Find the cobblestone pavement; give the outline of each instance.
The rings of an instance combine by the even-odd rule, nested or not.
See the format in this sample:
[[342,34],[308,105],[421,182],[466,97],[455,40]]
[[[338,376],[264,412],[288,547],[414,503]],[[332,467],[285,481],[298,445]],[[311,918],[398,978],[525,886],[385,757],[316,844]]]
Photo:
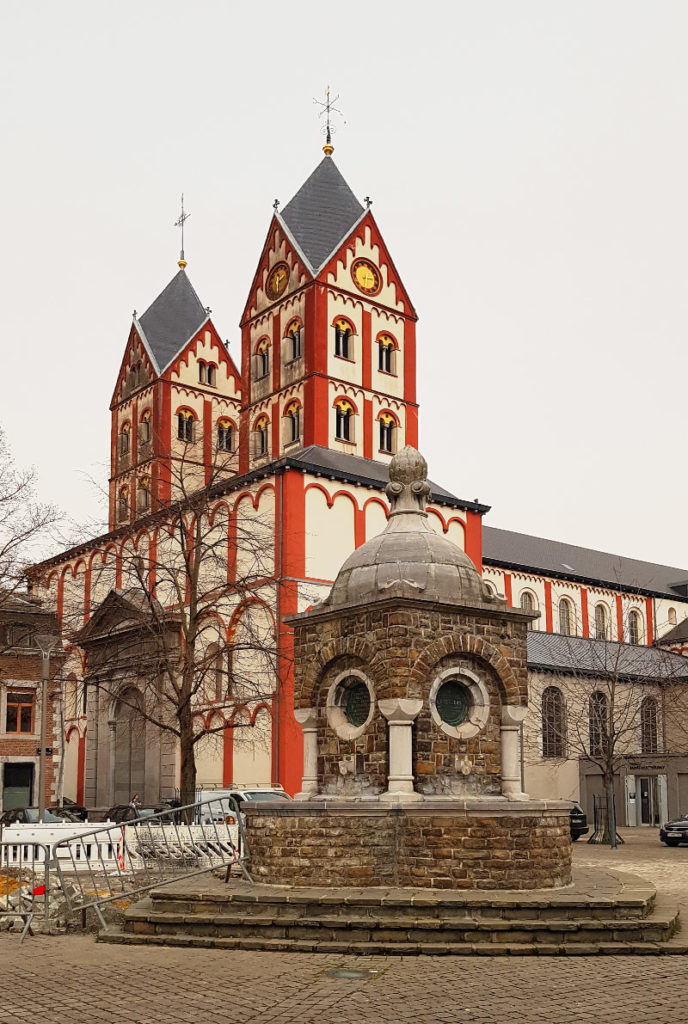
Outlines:
[[[0,1023],[81,1024],[225,1024],[261,1024],[292,1022],[304,1024],[372,1024],[376,1022],[436,1024],[508,1024],[512,1022],[555,1024],[666,1024],[685,1021],[687,957],[506,958],[418,957],[345,958],[341,956],[96,945],[92,936],[28,937],[20,948],[17,934],[0,933]],[[668,849],[660,845],[654,832],[624,831],[627,842],[616,855],[604,848],[577,844],[573,857],[579,865],[619,866],[655,881],[660,889],[686,898],[685,916],[688,920],[688,848]],[[367,980],[334,979],[326,973],[334,967],[375,970]]]

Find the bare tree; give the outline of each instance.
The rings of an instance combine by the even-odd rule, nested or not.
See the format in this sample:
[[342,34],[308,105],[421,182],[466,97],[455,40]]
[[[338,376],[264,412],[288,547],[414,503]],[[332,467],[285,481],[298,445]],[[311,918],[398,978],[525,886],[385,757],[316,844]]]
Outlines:
[[[278,633],[271,609],[275,607],[274,511],[261,512],[256,496],[261,487],[256,483],[253,495],[233,496],[229,473],[234,456],[220,452],[211,470],[193,461],[190,444],[168,469],[171,498],[137,519],[127,535],[118,539],[123,548],[116,567],[106,558],[94,561],[91,582],[91,617],[86,626],[78,630],[79,609],[71,623],[74,641],[88,652],[87,684],[129,710],[132,719],[151,723],[157,730],[177,739],[181,760],[181,802],[192,803],[195,795],[198,745],[206,738],[227,730],[227,714],[239,704],[255,707],[273,702],[279,672]],[[113,575],[120,578],[120,586],[112,588]]]
[[540,727],[537,745],[531,732],[527,756],[530,761],[563,761],[568,758],[585,759],[598,767],[606,796],[607,814],[602,841],[615,848],[617,844],[617,820],[614,779],[630,754],[655,753],[666,748],[666,722],[682,714],[682,702],[688,675],[688,665],[684,658],[652,647],[569,636],[548,636],[546,642],[554,649],[548,663],[535,652],[528,654],[531,665],[531,707]]

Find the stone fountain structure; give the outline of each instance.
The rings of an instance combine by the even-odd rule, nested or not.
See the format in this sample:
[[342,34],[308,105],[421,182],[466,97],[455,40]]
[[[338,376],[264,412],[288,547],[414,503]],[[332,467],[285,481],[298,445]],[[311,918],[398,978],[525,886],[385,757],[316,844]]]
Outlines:
[[261,805],[247,813],[248,842],[255,881],[297,885],[413,886],[452,889],[533,889],[566,885],[571,879],[568,803],[530,799],[522,792],[519,732],[527,710],[526,628],[534,616],[491,594],[465,552],[429,527],[425,505],[430,493],[425,459],[408,446],[391,461],[387,494],[392,506],[386,530],[357,549],[343,565],[325,602],[288,620],[295,633],[295,715],[305,734],[303,788],[292,805]]

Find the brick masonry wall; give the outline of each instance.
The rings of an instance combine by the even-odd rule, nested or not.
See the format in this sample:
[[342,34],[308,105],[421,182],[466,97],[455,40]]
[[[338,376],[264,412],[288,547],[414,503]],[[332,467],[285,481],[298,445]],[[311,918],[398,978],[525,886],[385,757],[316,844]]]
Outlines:
[[481,809],[405,808],[363,808],[350,805],[334,808],[323,805],[296,806],[278,814],[265,809],[247,808],[247,840],[252,859],[251,870],[256,881],[278,884],[316,886],[409,886],[442,889],[535,889],[568,885],[571,880],[571,848],[568,807],[532,801],[517,807],[496,811],[487,800]]

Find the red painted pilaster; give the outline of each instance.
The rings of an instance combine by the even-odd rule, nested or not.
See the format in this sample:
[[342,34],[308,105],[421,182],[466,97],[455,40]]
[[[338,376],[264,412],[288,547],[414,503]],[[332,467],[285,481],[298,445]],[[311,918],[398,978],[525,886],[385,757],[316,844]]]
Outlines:
[[624,636],[623,609],[621,595],[617,594],[616,597],[616,606],[617,628],[617,634],[619,642],[624,642]]
[[275,398],[272,403],[271,416],[272,452],[272,457],[278,459],[281,447],[280,442],[281,421],[279,403],[279,399]]
[[405,408],[405,443],[417,448],[418,444],[418,407],[407,405]]
[[512,578],[510,573],[504,573],[504,591],[508,606],[512,606]]
[[[465,553],[470,557],[479,573],[482,573],[482,516],[478,513],[471,511],[466,511]],[[406,443],[413,444],[408,438]],[[510,593],[508,599],[510,604]]]
[[587,589],[584,586],[581,590],[581,617],[582,635],[586,638],[590,636],[589,629],[588,595]]
[[206,485],[210,482],[212,474],[213,454],[213,441],[212,402],[208,399],[204,399],[203,404],[203,444],[205,479]]
[[372,385],[372,349],[371,326],[371,311],[364,310],[362,316],[362,335],[361,339],[362,351],[362,386],[366,389],[371,389]]
[[304,383],[304,445],[316,444],[327,448],[329,440],[328,382],[324,377],[316,376],[311,376]]
[[655,637],[655,631],[653,609],[653,602],[651,597],[647,597],[646,602],[647,637],[647,642],[650,646],[654,643]]
[[553,617],[552,594],[552,586],[551,581],[546,580],[544,585],[545,591],[545,628],[548,633],[553,633]]
[[404,401],[413,403],[416,403],[416,326],[415,321],[410,320],[406,320],[404,326],[404,350],[403,354],[404,364]]
[[373,406],[372,400],[365,397],[363,407],[363,453],[365,458],[373,459],[373,437],[374,433]]
[[281,318],[279,310],[276,310],[272,319],[272,383],[273,391],[278,391],[280,388],[281,364]]

